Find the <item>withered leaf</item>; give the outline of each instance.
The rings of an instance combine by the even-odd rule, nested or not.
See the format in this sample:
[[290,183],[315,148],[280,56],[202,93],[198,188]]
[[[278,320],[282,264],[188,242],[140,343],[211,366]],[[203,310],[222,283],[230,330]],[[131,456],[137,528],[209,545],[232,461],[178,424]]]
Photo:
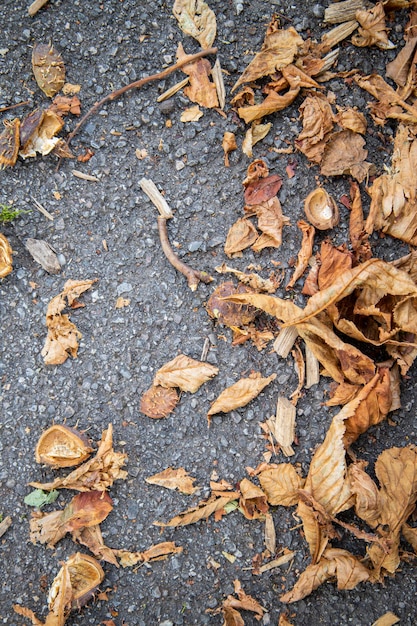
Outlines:
[[224,153],[224,161],[225,167],[230,167],[229,157],[229,153],[237,149],[237,145],[235,135],[234,133],[226,131],[224,134],[222,142],[222,146]]
[[366,142],[361,135],[350,130],[343,130],[332,134],[326,143],[320,164],[321,166],[320,172],[326,176],[333,176],[337,175],[350,174],[360,182],[364,181],[370,170],[371,164],[366,161],[368,153],[364,147]]
[[[251,596],[245,593],[239,580],[234,580],[234,593],[238,596],[238,600],[231,595],[229,595],[223,604],[223,610],[227,626],[239,626],[245,622],[242,622],[236,614],[237,612],[239,616],[238,610],[246,610],[255,613],[255,617],[258,621],[262,619],[265,609]],[[226,617],[228,614],[232,617],[234,621],[227,621]]]
[[80,295],[94,284],[95,280],[88,280],[80,281],[68,280],[64,286],[64,290],[49,302],[46,315],[46,324],[48,328],[48,334],[43,348],[41,354],[43,356],[45,364],[54,365],[63,363],[70,354],[73,358],[77,358],[78,346],[78,340],[82,336],[76,327],[69,319],[68,314],[62,314],[63,310],[67,305],[71,307]]
[[259,236],[257,231],[253,224],[247,218],[240,218],[231,226],[228,232],[224,249],[225,253],[229,258],[254,244]]
[[352,131],[363,135],[366,133],[367,125],[366,119],[363,113],[352,108],[346,108],[338,107],[338,113],[335,117],[335,120],[343,129]]
[[244,139],[242,145],[242,150],[245,155],[251,158],[253,155],[252,149],[254,145],[263,139],[268,133],[273,123],[261,124],[258,122],[253,122],[251,126],[247,131]]
[[223,511],[226,504],[235,500],[240,496],[239,492],[227,492],[223,495],[219,496],[211,496],[208,500],[204,500],[195,507],[193,507],[176,516],[166,523],[158,522],[154,522],[155,526],[168,527],[175,527],[188,525],[207,518],[217,511]]
[[63,478],[57,478],[51,483],[40,483],[36,482],[30,483],[30,486],[48,491],[61,488],[72,489],[78,491],[105,491],[118,479],[126,479],[128,473],[121,469],[127,460],[127,455],[124,453],[114,452],[112,436],[113,434],[113,427],[110,423],[108,427],[102,434],[102,438],[98,449],[96,455],[74,470],[70,474]]
[[329,241],[323,241],[320,250],[320,258],[321,264],[318,273],[318,286],[321,291],[334,284],[337,279],[352,269],[352,256],[347,250],[334,247]]
[[397,623],[400,622],[400,618],[395,615],[391,612],[387,612],[378,619],[371,625],[374,626],[392,626]]
[[239,487],[241,494],[239,502],[239,506],[244,515],[248,519],[263,519],[265,514],[269,509],[266,496],[262,489],[257,486],[247,479],[245,477],[240,483]]
[[0,171],[8,167],[13,167],[15,164],[18,156],[20,141],[19,135],[20,125],[20,120],[17,118],[11,121],[3,119],[4,129],[0,134]]
[[249,183],[246,187],[244,195],[245,202],[248,206],[259,205],[267,201],[276,196],[282,185],[282,179],[278,174],[274,174],[253,182]]
[[105,561],[119,568],[119,564],[113,550],[105,545],[104,542],[99,524],[85,527],[72,531],[71,535],[73,541],[88,548],[93,554],[101,560]]
[[[210,62],[206,59],[200,59],[192,63],[182,66],[182,71],[189,76],[189,84],[184,90],[184,95],[188,97],[192,102],[195,102],[207,108],[219,107],[216,87],[209,77],[211,73],[211,67]],[[187,56],[180,42],[177,51],[177,57],[178,61],[184,60]]]
[[25,243],[26,248],[37,263],[38,262],[49,274],[58,274],[61,270],[61,266],[58,260],[56,253],[47,241],[30,238],[28,238]]
[[320,163],[326,143],[327,138],[333,130],[334,122],[333,123],[334,115],[330,103],[323,95],[308,95],[299,109],[302,118],[303,128],[295,142],[296,147],[307,156],[307,158],[315,163]]
[[358,260],[363,261],[368,260],[372,255],[368,239],[369,235],[365,231],[365,225],[362,206],[361,195],[359,185],[352,180],[350,189],[351,201],[351,211],[349,221],[349,232],[352,248]]
[[331,548],[326,550],[318,563],[309,565],[300,576],[297,582],[292,590],[280,597],[281,602],[290,603],[297,601],[307,596],[325,582],[330,579],[337,579],[337,589],[352,589],[358,584],[369,579],[370,573],[368,569],[361,563],[359,559],[346,550],[335,548]]
[[61,55],[51,43],[47,44],[42,44],[36,43],[33,48],[32,57],[32,68],[37,83],[41,90],[49,97],[53,97],[57,92],[61,90],[65,82],[65,67]]
[[262,378],[261,374],[258,373],[248,378],[242,378],[236,383],[224,390],[220,395],[212,404],[208,412],[208,418],[217,413],[226,413],[238,408],[245,406],[252,400],[257,397],[262,390],[277,377],[275,373],[266,378]]
[[233,328],[236,327],[245,326],[251,322],[256,318],[257,313],[254,308],[239,304],[235,304],[224,299],[230,296],[236,294],[252,293],[252,289],[242,284],[235,286],[233,282],[228,281],[220,284],[212,293],[206,305],[206,309],[209,315],[220,323]]
[[282,214],[281,203],[276,195],[268,200],[259,204],[249,206],[244,210],[256,215],[258,219],[258,228],[262,231],[262,235],[253,243],[252,248],[256,253],[267,247],[271,247],[280,248],[282,241],[282,232],[283,226],[289,224],[288,218]]
[[162,542],[152,546],[148,549],[142,552],[131,552],[127,550],[113,550],[114,554],[120,559],[120,565],[124,568],[134,566],[138,563],[150,562],[167,559],[169,556],[182,553],[183,549],[181,546],[176,546],[174,542]]
[[256,273],[250,273],[248,274],[235,269],[223,263],[221,266],[216,266],[215,268],[217,272],[222,274],[227,273],[231,273],[235,275],[240,282],[248,286],[256,291],[270,293],[275,293],[279,283],[273,276],[269,279],[264,279]]
[[188,122],[197,121],[203,116],[203,113],[197,104],[184,110],[181,115],[180,117],[180,121],[184,123]]
[[216,17],[214,13],[203,0],[175,0],[173,8],[173,13],[178,21],[181,28],[184,33],[192,37],[198,41],[203,49],[211,47],[216,37]]
[[62,510],[46,514],[35,512],[30,521],[30,538],[33,543],[41,543],[53,547],[66,533],[78,530],[101,523],[107,516],[113,508],[111,497],[106,493],[95,491],[90,491],[85,493],[81,493],[75,496],[67,506]]
[[282,29],[267,34],[263,43],[261,51],[256,54],[254,58],[245,70],[233,87],[232,92],[241,84],[255,81],[264,76],[272,75],[277,71],[292,63],[297,53],[298,49],[303,43],[302,38],[292,26],[286,30]]
[[283,95],[278,94],[274,91],[271,91],[263,101],[262,103],[250,106],[238,107],[238,114],[246,123],[250,123],[263,117],[282,110],[288,107],[296,98],[300,91],[299,87],[289,90]]
[[358,34],[355,34],[352,38],[352,43],[358,47],[362,47],[374,45],[384,50],[390,49],[395,47],[388,39],[383,2],[378,2],[375,6],[368,10],[358,10],[355,15],[355,19],[359,22]]
[[64,96],[57,95],[54,99],[52,103],[48,108],[51,111],[62,117],[70,113],[79,116],[81,113],[81,103],[79,99],[76,95],[72,95],[72,97]]
[[417,43],[417,37],[415,36],[409,39],[392,62],[387,64],[386,69],[386,76],[394,80],[396,84],[402,87],[406,85],[411,65],[415,54]]
[[0,233],[0,279],[5,277],[12,272],[13,267],[12,262],[12,249],[6,236]]
[[195,393],[200,387],[203,384],[218,374],[218,368],[205,362],[201,362],[182,354],[180,354],[172,360],[161,367],[157,372],[154,378],[153,384],[168,388],[177,387],[186,392]]
[[304,481],[297,473],[293,465],[288,463],[284,463],[271,468],[263,470],[258,476],[262,489],[266,495],[268,501],[271,506],[291,506],[297,504],[299,498],[298,494],[298,490],[304,487]]
[[380,515],[380,508],[381,508],[379,491],[376,485],[369,475],[364,470],[364,463],[358,462],[351,464],[348,468],[348,479],[349,477],[352,492],[355,496],[355,511],[357,516],[362,519],[372,528],[376,528]]
[[398,119],[404,123],[413,124],[417,124],[417,116],[414,107],[410,105],[401,98],[401,94],[397,93],[379,74],[373,74],[368,76],[353,75],[353,78],[359,86],[369,92],[377,101],[368,104],[371,114],[376,124],[384,125],[387,118]]
[[170,467],[163,471],[145,479],[147,483],[161,486],[173,490],[177,489],[179,491],[187,495],[191,495],[197,491],[197,487],[192,484],[197,480],[189,475],[184,468],[174,469]]
[[161,419],[167,417],[174,409],[178,403],[179,399],[178,393],[175,389],[166,387],[152,385],[147,391],[145,391],[141,398],[139,411],[142,413],[153,419]]
[[300,250],[298,254],[296,266],[292,277],[286,286],[286,290],[291,289],[297,280],[301,277],[308,266],[309,261],[312,255],[315,231],[315,227],[300,219],[296,224],[302,233],[302,241]]

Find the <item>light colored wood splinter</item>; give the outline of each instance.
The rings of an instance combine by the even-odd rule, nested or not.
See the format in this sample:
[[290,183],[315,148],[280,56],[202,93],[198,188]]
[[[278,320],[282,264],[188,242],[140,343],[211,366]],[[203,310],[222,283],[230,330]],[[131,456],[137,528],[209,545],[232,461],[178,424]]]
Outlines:
[[151,201],[158,210],[161,216],[165,219],[169,219],[173,217],[172,211],[167,202],[151,179],[142,178],[139,182],[139,184],[144,193],[148,196]]

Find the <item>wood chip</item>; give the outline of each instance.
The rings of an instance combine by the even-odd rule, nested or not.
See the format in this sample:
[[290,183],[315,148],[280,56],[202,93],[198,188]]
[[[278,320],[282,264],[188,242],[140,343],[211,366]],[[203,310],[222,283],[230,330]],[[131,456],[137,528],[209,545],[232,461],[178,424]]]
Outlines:
[[54,218],[38,201],[32,197],[32,201],[33,201],[35,206],[39,212],[40,212],[48,219],[52,221],[54,220]]
[[12,523],[12,518],[9,516],[7,516],[0,524],[0,537],[4,535],[7,530],[8,530]]
[[186,78],[176,84],[164,92],[157,98],[157,102],[162,102],[168,99],[174,95],[189,83],[189,77],[186,77]]
[[[291,350],[298,335],[298,332],[295,326],[288,326],[288,327],[281,329],[278,335],[273,344],[273,348],[276,353],[283,358],[287,358]],[[290,331],[292,332],[285,332]]]
[[311,387],[319,383],[320,375],[319,366],[319,362],[314,354],[307,344],[305,345],[306,365],[306,379],[305,388],[309,389]]
[[36,0],[28,7],[28,12],[30,16],[34,16],[49,0]]
[[226,95],[225,87],[223,78],[223,74],[220,63],[219,59],[218,57],[212,69],[212,75],[213,81],[216,87],[217,95],[220,109],[223,110],[225,105]]
[[97,177],[89,175],[77,170],[72,170],[72,174],[78,178],[88,181],[95,182],[99,182],[99,180]]
[[276,416],[265,421],[271,433],[279,444],[282,451],[285,456],[290,456],[294,455],[294,451],[292,445],[295,435],[295,426],[296,408],[285,396],[279,396],[277,404]]
[[58,260],[56,253],[49,243],[43,240],[28,238],[25,243],[26,248],[37,263],[41,265],[44,270],[51,274],[58,274],[61,270],[61,266]]
[[263,565],[258,569],[261,574],[275,568],[279,567],[292,560],[295,556],[295,552],[288,552],[280,557],[269,562]]

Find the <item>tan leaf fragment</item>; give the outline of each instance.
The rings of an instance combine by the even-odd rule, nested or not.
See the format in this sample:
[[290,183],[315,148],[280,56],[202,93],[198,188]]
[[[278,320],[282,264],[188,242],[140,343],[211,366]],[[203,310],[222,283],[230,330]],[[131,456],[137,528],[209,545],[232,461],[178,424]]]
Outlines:
[[123,568],[134,566],[139,563],[152,562],[159,560],[166,560],[169,556],[182,553],[183,549],[181,546],[176,546],[174,542],[163,542],[152,546],[148,549],[142,552],[131,552],[127,550],[113,550],[114,554],[120,559],[120,564]]
[[229,157],[229,153],[236,150],[237,146],[235,134],[231,132],[225,131],[222,142],[222,146],[224,153],[224,161],[225,167],[230,167]]
[[203,113],[197,104],[184,110],[181,115],[180,117],[180,121],[184,123],[189,122],[198,121],[203,115]]
[[311,161],[319,164],[322,158],[327,139],[332,131],[334,124],[334,115],[329,101],[321,94],[307,96],[299,109],[302,118],[303,128],[295,142],[296,147]]
[[273,517],[271,513],[265,513],[265,522],[264,541],[266,549],[273,555],[276,551],[276,534],[274,522]]
[[353,78],[358,85],[372,95],[378,101],[367,104],[371,114],[376,124],[384,125],[387,118],[393,119],[397,119],[407,124],[417,124],[417,116],[416,109],[411,105],[404,101],[400,93],[398,93],[379,75],[373,74],[368,76],[353,75]]
[[387,612],[375,621],[372,625],[373,626],[392,626],[397,623],[400,622],[400,618],[391,612]]
[[60,364],[66,361],[69,355],[76,359],[78,350],[78,340],[82,336],[75,325],[69,320],[69,316],[61,313],[67,306],[73,307],[77,299],[82,293],[90,288],[96,281],[94,280],[88,280],[80,281],[68,280],[64,286],[64,290],[49,302],[46,315],[46,323],[48,330],[48,334],[43,348],[41,354],[43,356],[45,364],[50,365]]
[[241,494],[239,502],[239,508],[247,519],[263,519],[269,508],[266,496],[263,490],[247,479],[245,478],[240,481],[239,487]]
[[255,81],[261,77],[275,74],[276,71],[281,69],[292,63],[303,41],[301,37],[293,27],[286,29],[280,29],[266,35],[260,52],[256,54],[254,58],[244,71],[242,75],[234,85],[232,92],[241,84]]
[[281,566],[293,560],[296,553],[292,551],[285,549],[283,555],[259,567],[259,574],[261,574]]
[[46,514],[38,512],[33,513],[30,523],[30,538],[33,543],[47,544],[51,548],[68,533],[101,523],[113,509],[113,505],[110,496],[106,493],[95,491],[77,494],[64,509]]
[[203,0],[175,0],[173,8],[173,13],[178,21],[183,32],[197,40],[200,44],[202,48],[210,48],[215,40],[217,27],[215,14]]
[[309,565],[300,576],[292,590],[280,597],[281,602],[290,603],[297,601],[309,595],[322,584],[330,579],[337,579],[337,589],[352,589],[358,584],[369,579],[370,575],[369,571],[359,560],[359,559],[346,550],[334,548],[331,548],[326,550],[318,563]]
[[343,129],[348,130],[364,135],[366,132],[367,127],[367,123],[365,115],[361,112],[353,108],[347,107],[338,107],[338,113],[335,117],[335,120]]
[[145,479],[147,483],[161,486],[173,490],[177,489],[179,491],[187,495],[191,495],[197,491],[197,487],[192,484],[197,480],[189,475],[184,468],[174,469],[170,467],[163,471]]
[[302,233],[302,241],[300,250],[298,254],[297,261],[293,275],[286,286],[286,290],[291,289],[295,283],[303,274],[308,266],[309,261],[312,255],[313,249],[315,231],[315,227],[302,220],[298,220],[297,225]]
[[364,147],[366,142],[361,135],[350,130],[343,130],[332,134],[329,138],[324,149],[320,163],[321,167],[320,170],[323,175],[330,176],[349,174],[361,182],[365,179],[370,172],[372,164],[366,161],[368,152]]
[[170,388],[153,385],[142,395],[139,408],[140,412],[153,419],[161,419],[167,417],[174,409],[178,403],[179,399],[178,393],[174,388]]
[[223,511],[226,504],[239,498],[240,494],[239,492],[225,492],[224,495],[218,496],[213,495],[207,500],[203,500],[195,507],[193,507],[179,514],[166,523],[160,522],[154,522],[154,525],[164,527],[177,527],[191,524],[207,518],[218,511]]
[[285,463],[272,468],[263,470],[258,476],[262,489],[266,495],[268,501],[271,506],[292,506],[297,504],[299,498],[298,494],[298,490],[303,488],[305,480],[298,475],[293,465]]
[[239,580],[234,580],[234,593],[238,596],[238,600],[230,594],[223,603],[223,610],[226,626],[239,626],[244,624],[243,619],[240,617],[239,610],[245,610],[255,613],[254,617],[259,621],[262,619],[263,615],[266,611],[253,597],[245,593]]
[[5,277],[12,272],[13,267],[12,262],[12,249],[7,238],[0,232],[0,279]]
[[387,64],[386,69],[386,76],[394,80],[397,85],[401,87],[406,87],[407,82],[415,54],[417,43],[417,37],[415,36],[409,39],[394,59],[394,60]]
[[291,89],[282,95],[278,94],[274,91],[271,91],[263,101],[262,103],[244,107],[238,107],[238,114],[246,123],[250,123],[256,120],[259,120],[265,116],[282,110],[288,107],[296,98],[300,91],[299,87]]
[[289,225],[289,221],[287,217],[282,214],[281,204],[277,196],[275,196],[260,204],[252,205],[245,207],[245,212],[256,215],[258,220],[257,226],[262,232],[261,236],[253,243],[252,248],[256,253],[267,247],[280,248],[282,241],[282,231],[284,225]]
[[409,526],[408,524],[403,524],[401,532],[402,532],[402,535],[407,542],[411,545],[415,553],[417,554],[417,528]]
[[357,260],[362,261],[368,260],[372,255],[370,244],[368,240],[369,234],[365,232],[365,223],[363,213],[360,189],[358,184],[352,180],[350,189],[351,201],[351,209],[349,221],[349,232],[351,244]]
[[128,473],[121,469],[127,460],[127,454],[113,451],[113,427],[110,423],[107,429],[103,431],[101,440],[96,455],[78,467],[65,477],[56,479],[50,483],[43,483],[33,482],[28,484],[36,488],[48,491],[61,488],[72,489],[78,491],[104,491],[113,485],[114,481],[120,479],[126,479]]
[[387,29],[385,19],[384,2],[378,2],[375,6],[368,10],[357,10],[355,17],[359,24],[358,33],[352,37],[352,43],[358,47],[362,47],[375,45],[384,50],[391,49],[395,47],[388,39]]
[[380,515],[380,497],[378,488],[374,482],[364,470],[364,463],[358,462],[351,464],[348,468],[348,476],[351,486],[351,490],[355,497],[355,512],[358,517],[363,520],[372,528],[376,528]]
[[252,158],[253,154],[252,149],[254,145],[260,141],[269,133],[272,123],[262,124],[255,122],[253,122],[250,129],[247,130],[242,146],[242,150],[245,155]]
[[275,373],[264,379],[259,372],[250,377],[241,379],[236,383],[224,390],[212,404],[208,412],[208,418],[217,413],[226,413],[236,409],[247,405],[252,400],[257,397],[266,386],[276,378]]
[[269,293],[275,293],[279,283],[272,278],[268,279],[265,279],[255,273],[246,273],[235,269],[223,263],[221,266],[216,266],[215,268],[217,272],[222,274],[227,273],[231,273],[235,275],[241,283],[242,283],[257,291]]
[[417,449],[410,446],[402,448],[393,448],[386,450],[380,454],[375,464],[375,472],[380,484],[380,512],[378,534],[389,541],[389,553],[384,552],[380,545],[375,543],[370,548],[368,553],[375,570],[375,575],[381,577],[385,571],[392,575],[400,564],[399,549],[401,531],[402,527],[415,508],[417,497]]
[[[181,70],[189,76],[189,85],[185,88],[183,93],[193,102],[207,108],[213,108],[219,106],[216,87],[214,83],[210,81],[211,67],[210,62],[206,59],[200,59],[192,63],[182,66]],[[177,60],[181,61],[187,57],[185,52],[181,43],[179,43],[177,51]]]
[[254,244],[257,240],[259,236],[257,230],[249,220],[245,218],[239,218],[230,228],[228,232],[224,249],[225,253],[229,258]]
[[88,548],[98,559],[109,563],[119,568],[119,564],[113,550],[105,545],[104,542],[99,523],[91,526],[85,526],[79,529],[73,530],[71,534],[73,541]]
[[277,404],[276,415],[265,421],[269,429],[269,430],[276,440],[285,456],[291,456],[295,454],[292,446],[295,436],[295,428],[296,406],[283,396],[279,396]]
[[201,362],[191,358],[183,354],[181,354],[161,367],[156,373],[153,382],[154,386],[160,386],[170,388],[177,387],[186,392],[195,393],[203,384],[211,379],[218,374],[218,368],[205,362]]
[[117,298],[115,306],[116,309],[124,308],[129,306],[131,301],[130,299],[126,299],[121,296]]

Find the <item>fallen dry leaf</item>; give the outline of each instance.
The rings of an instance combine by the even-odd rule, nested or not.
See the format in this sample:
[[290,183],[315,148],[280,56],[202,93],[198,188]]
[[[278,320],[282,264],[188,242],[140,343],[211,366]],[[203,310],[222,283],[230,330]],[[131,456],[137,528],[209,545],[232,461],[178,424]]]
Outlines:
[[188,108],[183,111],[180,117],[180,121],[184,123],[189,122],[198,121],[203,115],[203,113],[197,103],[197,105]]
[[216,17],[214,13],[203,0],[175,0],[173,8],[173,13],[178,21],[183,32],[197,40],[200,44],[202,48],[210,48],[215,40],[216,34]]
[[36,43],[33,48],[32,55],[32,68],[37,83],[41,90],[49,97],[53,97],[64,86],[65,80],[65,67],[61,55],[51,43],[47,44],[42,44]]
[[131,301],[130,299],[126,299],[121,296],[119,297],[118,297],[116,301],[115,308],[118,309],[123,308],[129,306]]
[[361,183],[368,175],[372,166],[366,159],[368,152],[365,148],[365,140],[361,135],[350,130],[342,130],[331,135],[326,142],[320,163],[320,173],[326,176],[332,176],[346,174],[350,174]]
[[301,89],[298,87],[294,89],[291,89],[282,95],[278,94],[274,91],[271,91],[262,103],[238,108],[238,114],[246,123],[250,123],[259,120],[265,116],[269,115],[287,108],[296,99]]
[[196,492],[198,488],[193,485],[196,479],[190,476],[189,475],[184,468],[174,469],[170,467],[163,471],[145,479],[147,483],[164,487],[168,489],[174,490],[176,489],[182,493],[190,495]]
[[326,145],[326,141],[333,129],[334,123],[334,115],[329,101],[321,94],[307,96],[302,104],[299,108],[303,125],[303,129],[299,135],[295,142],[296,147],[311,161],[315,163],[320,163]]
[[82,336],[75,325],[69,320],[69,316],[61,313],[67,306],[72,307],[77,298],[94,284],[96,280],[88,280],[80,281],[68,280],[64,286],[64,290],[49,302],[46,315],[46,324],[48,328],[48,334],[43,348],[41,354],[46,365],[55,365],[64,363],[69,355],[76,359],[78,350],[78,340]]
[[239,507],[246,519],[264,519],[265,514],[269,511],[269,507],[265,493],[257,486],[247,479],[245,478],[240,481],[239,487],[241,494],[239,502]]
[[215,495],[211,496],[208,500],[203,500],[195,507],[193,507],[176,516],[166,523],[158,522],[154,522],[155,526],[168,527],[177,527],[191,524],[207,518],[218,511],[225,513],[224,509],[225,505],[239,498],[240,494],[239,492],[225,492],[224,495],[217,496]]
[[5,277],[12,272],[13,267],[12,262],[12,249],[7,238],[0,232],[0,279]]
[[[234,593],[238,596],[238,600],[231,595],[229,595],[223,603],[223,610],[226,626],[240,626],[240,624],[244,624],[243,620],[241,621],[234,614],[238,613],[238,610],[245,610],[255,613],[254,617],[259,621],[261,620],[266,610],[251,596],[245,593],[238,579],[234,580]],[[235,620],[230,622],[229,614]]]
[[147,563],[159,560],[166,560],[169,556],[182,553],[183,549],[181,546],[176,546],[174,542],[163,542],[152,546],[148,549],[142,552],[131,552],[127,550],[113,550],[114,554],[120,559],[120,564],[123,568],[135,566],[138,563]]
[[266,495],[268,501],[271,506],[291,506],[297,504],[299,499],[298,490],[303,488],[305,480],[298,475],[293,465],[286,463],[261,471],[258,476],[262,489]]
[[[188,97],[191,101],[207,108],[213,108],[219,106],[216,88],[215,84],[210,80],[211,70],[210,62],[206,59],[200,59],[192,63],[182,66],[181,70],[189,76],[189,85],[184,90],[184,95]],[[177,51],[177,60],[180,61],[186,58],[186,54],[181,43],[179,43]]]
[[52,483],[40,483],[36,482],[28,483],[33,487],[47,491],[63,488],[79,491],[105,491],[111,486],[115,480],[127,478],[127,472],[121,469],[127,460],[127,455],[124,453],[114,452],[112,439],[113,431],[113,427],[110,423],[107,429],[103,431],[101,440],[96,455],[81,465],[64,478],[56,478]]
[[297,261],[293,275],[286,286],[286,290],[293,288],[295,283],[303,274],[308,266],[309,261],[312,255],[315,231],[315,227],[302,220],[298,220],[297,225],[302,233],[302,241],[300,250],[298,254]]
[[245,218],[240,218],[231,226],[228,232],[224,249],[226,255],[231,258],[238,253],[254,244],[257,240],[259,236],[258,232],[251,222]]
[[268,133],[273,123],[261,124],[258,122],[253,122],[250,129],[247,130],[242,146],[242,150],[245,155],[252,158],[253,154],[252,150],[254,145],[263,139]]
[[365,463],[361,462],[351,464],[348,468],[348,477],[350,482],[351,490],[355,497],[355,512],[358,517],[363,520],[372,528],[376,528],[380,515],[381,507],[379,490],[374,482],[371,478],[364,470]]
[[[397,55],[386,67],[386,76],[394,81],[399,87],[405,87],[408,81],[410,70],[412,73],[412,65],[416,50],[417,42],[417,37],[413,36],[406,41],[406,43]],[[405,99],[409,95],[404,93]]]
[[266,378],[262,378],[261,373],[256,373],[250,377],[241,379],[236,383],[224,390],[220,395],[212,404],[208,412],[208,418],[217,413],[226,413],[236,409],[247,405],[252,400],[271,382],[277,377],[275,373]]
[[276,174],[265,177],[263,177],[258,180],[253,180],[248,184],[246,185],[245,194],[245,202],[247,206],[259,205],[272,199],[279,191],[282,185],[282,178]]
[[215,268],[217,272],[222,274],[227,273],[231,273],[237,277],[240,282],[248,286],[252,289],[259,292],[274,293],[280,283],[272,278],[268,279],[264,279],[256,273],[251,273],[247,274],[231,267],[224,263],[220,266],[216,266]]
[[230,167],[229,157],[229,153],[237,149],[237,145],[236,141],[235,134],[231,132],[225,131],[222,142],[222,146],[224,153],[224,161],[225,167]]
[[181,354],[161,367],[156,373],[153,382],[154,386],[160,386],[170,388],[177,387],[186,392],[195,393],[203,384],[211,379],[218,374],[218,368],[205,362],[201,362]]
[[57,95],[54,99],[51,104],[48,108],[48,110],[53,112],[62,117],[70,113],[73,115],[79,116],[81,113],[81,103],[78,97],[74,95],[71,97]]
[[153,419],[161,419],[167,417],[174,409],[178,403],[179,399],[178,393],[175,389],[152,385],[147,391],[145,391],[141,398],[139,410],[142,413]]
[[282,214],[282,210],[280,202],[276,195],[270,199],[260,204],[252,205],[244,208],[248,213],[256,215],[258,220],[257,225],[262,232],[261,236],[253,243],[252,248],[256,253],[267,247],[280,248],[282,241],[282,231],[284,225],[289,225],[289,219]]
[[343,129],[352,131],[363,135],[366,133],[367,125],[366,119],[363,113],[352,108],[348,108],[338,107],[338,113],[335,117],[335,120]]
[[359,23],[358,33],[352,37],[352,43],[357,46],[362,47],[374,45],[384,50],[391,49],[395,47],[388,39],[383,2],[378,2],[375,6],[368,10],[358,10],[355,15],[355,18]]
[[391,612],[387,612],[378,619],[371,625],[374,626],[392,626],[397,623],[400,622],[400,618]]
[[354,75],[353,78],[358,85],[372,95],[377,101],[368,103],[368,107],[374,120],[377,125],[384,125],[387,119],[397,119],[408,124],[417,124],[417,116],[415,108],[403,100],[400,93],[397,93],[378,73],[367,76]]

